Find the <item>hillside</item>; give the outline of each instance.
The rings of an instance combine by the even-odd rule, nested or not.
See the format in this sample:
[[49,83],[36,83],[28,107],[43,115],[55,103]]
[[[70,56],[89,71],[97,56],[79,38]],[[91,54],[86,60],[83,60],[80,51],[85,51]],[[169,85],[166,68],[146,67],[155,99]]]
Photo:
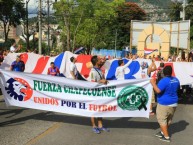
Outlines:
[[168,5],[169,6],[171,2],[171,0],[126,0],[126,2],[134,2],[138,4],[142,9],[144,9],[147,14],[147,20],[150,21],[160,21],[164,22],[165,21],[169,21],[168,13],[169,9]]
[[126,2],[131,2],[142,3],[146,3],[151,4],[157,6],[161,8],[167,8],[169,4],[171,1],[172,0],[126,0]]

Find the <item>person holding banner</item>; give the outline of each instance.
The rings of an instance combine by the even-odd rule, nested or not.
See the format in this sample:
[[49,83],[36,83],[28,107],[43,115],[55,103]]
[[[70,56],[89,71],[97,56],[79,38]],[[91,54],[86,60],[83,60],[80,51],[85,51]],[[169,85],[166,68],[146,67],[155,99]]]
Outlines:
[[54,62],[51,62],[50,64],[50,68],[48,68],[48,70],[47,74],[50,75],[55,76],[59,76],[60,75],[60,71],[59,71],[58,67],[55,66]]
[[153,88],[158,95],[157,102],[158,102],[156,111],[158,123],[159,123],[161,131],[156,134],[155,136],[159,137],[161,141],[170,142],[170,136],[169,138],[168,128],[170,125],[172,121],[173,116],[177,106],[178,101],[178,97],[177,92],[180,87],[180,85],[179,81],[176,77],[172,77],[172,67],[170,66],[166,66],[165,68],[164,66],[163,72],[165,77],[159,81],[159,82],[156,86],[156,80],[153,79],[150,81],[153,87]]
[[[109,82],[106,80],[105,81],[104,74],[103,76],[101,69],[100,71],[101,63],[101,59],[99,58],[95,55],[96,56],[92,56],[91,60],[93,67],[90,72],[89,77],[89,81],[93,82],[97,82],[102,84],[106,84],[105,85]],[[110,131],[109,129],[104,127],[103,125],[103,121],[102,118],[97,118],[98,123],[98,127],[95,123],[95,118],[93,117],[91,117],[91,123],[93,128],[92,129],[94,133],[100,134],[102,130],[103,131],[109,132]]]
[[[156,72],[157,68],[155,62],[155,58],[152,58],[152,62],[148,68],[148,76],[151,77],[151,75],[155,70]],[[150,108],[150,116],[155,115],[155,113],[153,111],[153,105],[155,102],[155,94],[153,90],[152,92],[152,96]]]
[[70,60],[71,61],[70,68],[70,76],[71,74],[70,78],[73,79],[77,79],[78,73],[78,71],[76,65],[75,66],[76,58],[75,57],[71,57]]

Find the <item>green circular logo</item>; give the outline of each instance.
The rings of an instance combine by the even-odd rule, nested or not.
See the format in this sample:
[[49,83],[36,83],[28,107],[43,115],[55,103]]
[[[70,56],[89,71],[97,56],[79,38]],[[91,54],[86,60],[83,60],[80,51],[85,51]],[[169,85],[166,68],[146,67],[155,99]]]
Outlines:
[[146,111],[147,109],[146,104],[147,106],[148,98],[149,100],[148,94],[144,88],[137,86],[135,86],[131,85],[133,86],[128,86],[122,89],[119,94],[117,99],[118,103],[118,106],[124,110],[129,110],[131,111],[144,109]]

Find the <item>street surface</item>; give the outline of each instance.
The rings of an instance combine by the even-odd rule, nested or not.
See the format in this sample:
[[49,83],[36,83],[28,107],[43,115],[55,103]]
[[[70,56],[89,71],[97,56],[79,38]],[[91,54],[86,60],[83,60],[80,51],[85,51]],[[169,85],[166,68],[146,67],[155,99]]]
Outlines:
[[31,145],[29,144],[38,145],[166,145],[193,145],[193,105],[185,105],[181,104],[179,105],[173,120],[173,123],[170,128],[171,139],[171,143],[161,142],[158,138],[153,135],[159,131],[159,127],[157,122],[155,116],[149,118],[151,119],[141,118],[105,118],[104,121],[106,125],[110,128],[110,133],[103,132],[99,135],[92,132],[89,118],[70,115],[58,113],[15,107],[8,107],[7,108],[2,96],[0,96],[0,145]]

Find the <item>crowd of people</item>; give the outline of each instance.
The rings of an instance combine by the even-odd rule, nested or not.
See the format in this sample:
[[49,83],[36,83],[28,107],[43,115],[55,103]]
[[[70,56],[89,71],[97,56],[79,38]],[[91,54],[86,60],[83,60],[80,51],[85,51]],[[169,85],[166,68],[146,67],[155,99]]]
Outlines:
[[[168,129],[172,121],[172,119],[176,109],[178,101],[178,95],[177,93],[180,86],[179,80],[175,77],[172,77],[172,68],[173,67],[169,66],[164,67],[164,62],[160,62],[160,67],[158,71],[158,75],[157,80],[153,79],[150,81],[154,89],[152,98],[151,103],[150,111],[150,115],[154,115],[153,110],[152,112],[153,103],[155,103],[155,99],[154,90],[157,96],[157,111],[156,109],[157,119],[160,126],[160,131],[154,135],[158,137],[163,141],[170,142],[170,139]],[[106,85],[108,84],[108,80],[106,80],[103,73],[101,69],[104,63],[101,58],[95,55],[96,56],[92,56],[91,61],[93,66],[91,69],[89,76],[89,81],[93,82],[97,82]],[[118,60],[118,66],[116,70],[115,77],[116,75],[117,80],[124,80],[125,69],[130,65],[132,61],[136,59],[136,55],[133,55],[129,62],[125,64],[124,63],[122,59]],[[93,132],[98,134],[102,131],[104,131],[109,132],[110,130],[103,125],[103,119],[101,118],[97,118],[91,117],[91,123]],[[141,64],[142,70],[142,78],[146,78],[150,77],[151,73],[157,70],[154,59],[152,59],[152,62],[150,66],[146,66],[148,65],[144,63]],[[78,79],[78,71],[75,64],[76,60],[76,58],[72,57],[70,59],[71,63],[70,68],[71,79]],[[54,70],[57,71],[57,69]],[[97,124],[96,122],[97,119]]]
[[[141,63],[141,78],[151,78],[152,72],[157,71],[157,78],[150,81],[153,87],[152,97],[150,109],[150,115],[154,115],[153,109],[153,105],[155,102],[155,95],[157,99],[157,105],[156,114],[158,122],[160,126],[160,132],[154,135],[158,137],[163,141],[170,142],[170,138],[168,129],[172,121],[173,116],[175,111],[178,104],[178,91],[180,87],[179,81],[176,77],[172,77],[172,71],[173,71],[171,66],[164,66],[165,61],[171,62],[172,61],[192,61],[193,54],[189,58],[183,58],[172,56],[166,60],[158,55],[156,58],[155,55],[148,57],[151,61],[151,63],[149,66],[146,61]],[[104,65],[107,58],[102,58],[98,56],[94,55],[91,59],[92,66],[90,72],[88,81],[100,83],[106,85],[108,84],[108,80],[105,79],[104,74],[102,70],[103,65]],[[142,58],[147,59],[146,55],[144,56],[139,56],[130,54],[126,56],[129,60],[125,65],[123,59],[118,59],[118,66],[116,69],[115,76],[117,80],[125,80],[125,69],[134,61],[138,58]],[[103,125],[103,118],[97,118],[91,117],[91,121],[92,127],[93,132],[98,134],[102,131],[110,132],[110,130]],[[71,56],[70,61],[71,63],[69,67],[70,69],[70,74],[69,79],[85,80],[80,74],[75,64],[76,62],[76,58]],[[15,71],[24,72],[25,68],[25,65],[19,54],[11,65],[10,70]],[[55,66],[54,62],[51,62],[47,72],[48,75],[57,76],[61,76],[59,68]],[[8,51],[2,51],[0,54],[0,57],[1,63],[6,55],[7,55]],[[16,48],[14,43],[10,49],[11,53],[17,52],[20,48]],[[160,66],[157,68],[154,61],[160,61]],[[97,124],[96,122],[97,119]]]

